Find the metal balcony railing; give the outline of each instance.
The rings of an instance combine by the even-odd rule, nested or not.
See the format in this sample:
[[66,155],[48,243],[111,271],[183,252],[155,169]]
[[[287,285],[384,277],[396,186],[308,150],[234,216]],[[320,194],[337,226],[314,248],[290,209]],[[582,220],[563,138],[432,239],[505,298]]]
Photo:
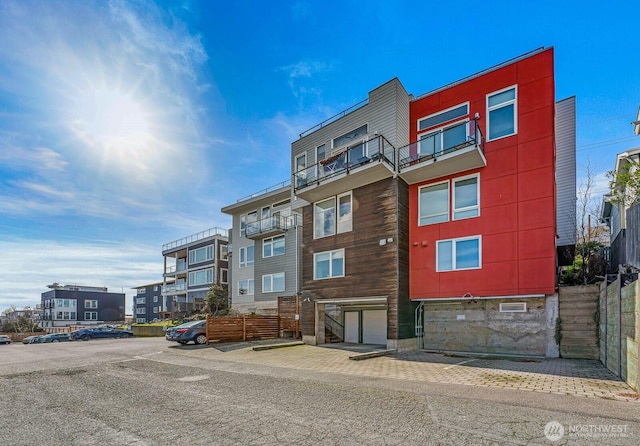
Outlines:
[[289,216],[278,216],[280,215],[271,216],[261,220],[247,223],[246,230],[246,236],[249,237],[260,233],[280,230],[284,232],[290,228],[302,224],[301,216],[297,214]]
[[334,151],[332,155],[317,163],[293,174],[294,183],[294,187],[296,191],[300,190],[311,185],[320,184],[324,181],[343,173],[348,173],[352,170],[360,167],[374,161],[383,162],[388,164],[392,170],[395,170],[396,149],[382,135],[378,135],[368,140]]
[[419,140],[398,149],[398,171],[402,171],[402,169],[425,161],[434,160],[444,155],[452,153],[470,146],[478,146],[484,154],[484,139],[476,117],[476,119],[457,124],[434,132],[421,135]]
[[237,204],[238,203],[258,197],[260,197],[265,194],[290,186],[290,179],[286,180],[256,192],[244,197],[237,200]]
[[181,282],[181,283],[166,285],[163,289],[163,293],[168,294],[180,293],[186,290],[186,283]]
[[163,245],[162,250],[164,252],[168,250],[183,246],[210,237],[215,236],[219,236],[228,237],[228,230],[217,227],[215,227],[207,230],[196,233],[168,243]]

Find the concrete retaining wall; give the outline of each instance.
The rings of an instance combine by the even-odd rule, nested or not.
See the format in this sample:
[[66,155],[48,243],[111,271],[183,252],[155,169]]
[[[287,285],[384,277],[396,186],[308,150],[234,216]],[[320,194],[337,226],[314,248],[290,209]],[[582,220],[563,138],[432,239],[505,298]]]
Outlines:
[[[431,350],[546,356],[548,352],[549,337],[553,335],[548,327],[556,322],[547,320],[546,297],[539,298],[470,300],[431,302],[424,302],[424,349]],[[499,311],[500,303],[513,303],[524,301],[527,305],[527,312],[512,313]]]

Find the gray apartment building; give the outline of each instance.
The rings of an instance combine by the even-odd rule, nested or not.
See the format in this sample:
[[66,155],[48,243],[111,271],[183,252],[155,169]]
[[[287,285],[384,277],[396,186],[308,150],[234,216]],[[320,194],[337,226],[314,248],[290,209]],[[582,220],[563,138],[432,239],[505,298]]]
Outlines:
[[235,204],[224,207],[222,212],[232,216],[233,223],[231,232],[232,250],[230,257],[231,265],[230,295],[232,308],[239,313],[275,314],[277,310],[277,297],[282,296],[291,296],[297,294],[300,288],[301,273],[300,268],[300,245],[302,238],[301,214],[292,211],[290,181],[285,181],[238,200]]
[[170,313],[172,319],[182,318],[202,309],[207,293],[215,283],[227,287],[229,279],[228,256],[228,230],[214,227],[165,244],[161,247],[164,260],[164,269],[162,287],[162,297],[159,312],[164,313]]
[[162,297],[163,282],[157,282],[132,288],[136,290],[136,294],[133,299],[133,316],[136,323],[143,323],[152,321],[156,319],[161,319],[170,317],[172,306],[172,300],[167,301],[167,307],[163,309],[163,295]]
[[52,327],[64,327],[78,325],[96,325],[104,323],[123,323],[125,319],[125,294],[108,292],[107,287],[100,287],[73,285],[61,285],[55,283],[47,286],[51,290],[41,294],[42,319],[40,323],[43,328]]

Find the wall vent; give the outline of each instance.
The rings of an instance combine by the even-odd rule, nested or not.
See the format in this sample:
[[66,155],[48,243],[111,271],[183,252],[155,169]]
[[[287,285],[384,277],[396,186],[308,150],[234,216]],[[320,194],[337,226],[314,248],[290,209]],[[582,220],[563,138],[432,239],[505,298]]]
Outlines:
[[525,302],[511,302],[507,303],[500,303],[500,307],[499,311],[502,312],[525,312],[527,311]]

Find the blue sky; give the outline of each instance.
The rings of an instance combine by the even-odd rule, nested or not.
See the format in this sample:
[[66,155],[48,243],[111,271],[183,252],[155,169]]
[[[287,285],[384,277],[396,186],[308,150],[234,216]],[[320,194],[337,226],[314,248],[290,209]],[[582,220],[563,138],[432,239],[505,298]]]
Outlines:
[[555,47],[556,99],[577,96],[578,184],[583,182],[588,163],[595,182],[595,194],[604,193],[616,153],[640,145],[629,123],[635,119],[640,101],[640,60],[637,56],[637,16],[626,2],[546,2],[502,2],[358,1],[109,1],[0,1],[0,307],[35,305],[50,282],[102,286],[127,293],[129,310],[133,287],[162,280],[162,244],[214,226],[229,227],[232,222],[219,209],[244,196],[289,178],[289,147],[300,132],[365,98],[370,90],[396,76],[409,92],[417,95],[540,47]]

